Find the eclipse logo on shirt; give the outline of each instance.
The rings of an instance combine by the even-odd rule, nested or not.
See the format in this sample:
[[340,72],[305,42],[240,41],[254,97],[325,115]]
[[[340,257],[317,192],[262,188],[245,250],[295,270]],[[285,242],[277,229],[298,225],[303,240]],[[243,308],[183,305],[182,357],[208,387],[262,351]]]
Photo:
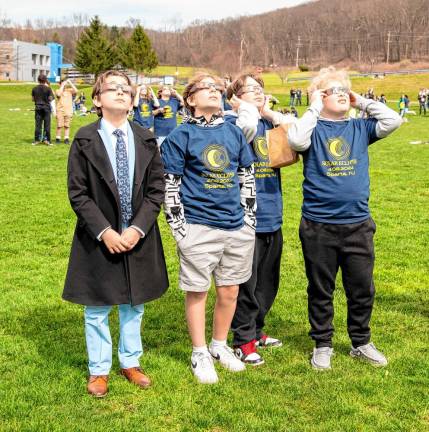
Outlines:
[[259,159],[266,160],[268,159],[268,150],[266,138],[263,136],[256,136],[254,140],[253,145],[254,151],[256,155],[257,155]]
[[222,171],[229,166],[230,162],[228,154],[226,150],[222,145],[213,144],[206,147],[203,152],[202,156],[203,162],[207,169],[217,172]]
[[328,140],[327,145],[328,150],[332,157],[337,160],[343,160],[347,159],[350,155],[351,149],[350,144],[341,137],[337,137]]

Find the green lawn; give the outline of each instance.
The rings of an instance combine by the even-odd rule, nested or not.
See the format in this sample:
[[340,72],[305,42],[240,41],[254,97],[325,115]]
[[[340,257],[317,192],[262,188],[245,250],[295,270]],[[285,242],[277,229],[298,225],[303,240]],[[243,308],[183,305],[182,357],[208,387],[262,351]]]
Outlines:
[[[220,370],[220,384],[213,386],[196,385],[189,368],[190,349],[183,309],[183,296],[177,287],[178,264],[174,244],[163,216],[159,218],[172,287],[163,298],[147,305],[142,333],[145,349],[142,365],[155,382],[146,392],[134,387],[117,374],[118,364],[115,357],[108,398],[94,400],[86,394],[86,361],[82,308],[62,301],[61,295],[75,219],[68,202],[66,187],[66,163],[68,148],[64,145],[31,147],[34,113],[30,111],[29,86],[0,86],[0,132],[3,139],[0,148],[1,173],[0,182],[0,431],[7,431],[256,431],[384,431],[429,431],[429,409],[428,404],[429,370],[428,345],[429,315],[428,217],[429,209],[429,144],[411,145],[409,141],[429,141],[429,118],[413,117],[392,136],[371,146],[371,209],[377,223],[375,280],[377,291],[372,327],[375,342],[391,361],[385,369],[377,369],[348,357],[349,341],[346,333],[345,296],[340,283],[335,298],[336,309],[333,369],[326,373],[317,373],[310,368],[309,359],[313,344],[307,335],[306,280],[298,236],[301,199],[302,163],[283,169],[285,237],[280,294],[269,316],[267,330],[284,341],[283,349],[264,352],[265,365],[236,375]],[[93,116],[74,119],[72,131],[92,120]],[[112,337],[117,344],[117,312],[111,318]],[[207,315],[214,305],[212,293]]]

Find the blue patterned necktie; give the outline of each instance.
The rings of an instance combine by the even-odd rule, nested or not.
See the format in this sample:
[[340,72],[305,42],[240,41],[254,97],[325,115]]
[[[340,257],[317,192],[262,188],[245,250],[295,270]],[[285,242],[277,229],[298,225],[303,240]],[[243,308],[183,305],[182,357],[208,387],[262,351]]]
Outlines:
[[117,185],[119,193],[122,219],[122,224],[128,226],[129,222],[132,217],[132,212],[130,188],[129,177],[129,170],[125,139],[123,138],[124,134],[123,130],[117,129],[112,133],[117,137],[116,148],[116,158],[117,180]]

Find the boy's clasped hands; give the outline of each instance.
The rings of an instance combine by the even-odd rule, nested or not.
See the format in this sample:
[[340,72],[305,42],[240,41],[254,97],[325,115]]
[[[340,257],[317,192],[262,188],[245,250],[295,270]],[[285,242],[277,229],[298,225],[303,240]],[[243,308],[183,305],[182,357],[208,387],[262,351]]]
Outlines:
[[122,234],[120,234],[113,229],[109,228],[102,234],[101,238],[111,254],[127,252],[132,250],[136,245],[141,238],[141,234],[137,230],[132,227],[129,227],[124,230]]

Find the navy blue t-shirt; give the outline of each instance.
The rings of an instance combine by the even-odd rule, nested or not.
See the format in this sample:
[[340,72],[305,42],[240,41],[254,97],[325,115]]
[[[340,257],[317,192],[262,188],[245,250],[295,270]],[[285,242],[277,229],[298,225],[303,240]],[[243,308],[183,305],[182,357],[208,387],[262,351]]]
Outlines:
[[368,146],[379,139],[376,135],[376,119],[352,119],[343,121],[337,121],[319,120],[311,136],[311,146],[303,153],[304,171],[302,215],[307,219],[318,222],[332,224],[346,224],[362,222],[370,216],[368,204],[369,196],[369,169]]
[[182,180],[180,191],[181,201],[184,207],[185,218],[188,223],[202,224],[222,229],[231,230],[239,229],[243,224],[244,211],[240,203],[240,190],[237,172],[238,167],[249,167],[253,162],[253,157],[242,132],[238,127],[226,122],[218,126],[206,127],[185,123],[179,126],[166,138],[161,147],[162,158],[164,165],[165,172],[181,176]]
[[142,126],[142,127],[149,128],[153,127],[154,123],[154,117],[152,112],[154,107],[152,101],[148,99],[140,99],[137,107],[134,107],[133,112],[134,110],[133,120]]
[[168,101],[161,99],[159,99],[160,108],[165,108],[164,113],[157,114],[154,119],[154,132],[157,137],[166,136],[173,130],[177,127],[177,113],[180,107],[180,101],[174,97],[170,97]]
[[[256,191],[257,206],[256,217],[257,223],[255,232],[262,233],[276,232],[281,226],[282,222],[283,206],[281,184],[280,169],[274,169],[269,166],[268,151],[266,137],[266,131],[273,128],[272,123],[264,119],[260,119],[258,123],[256,136],[250,144],[255,161],[254,165],[255,169]],[[237,116],[227,115],[224,120],[236,124]]]

